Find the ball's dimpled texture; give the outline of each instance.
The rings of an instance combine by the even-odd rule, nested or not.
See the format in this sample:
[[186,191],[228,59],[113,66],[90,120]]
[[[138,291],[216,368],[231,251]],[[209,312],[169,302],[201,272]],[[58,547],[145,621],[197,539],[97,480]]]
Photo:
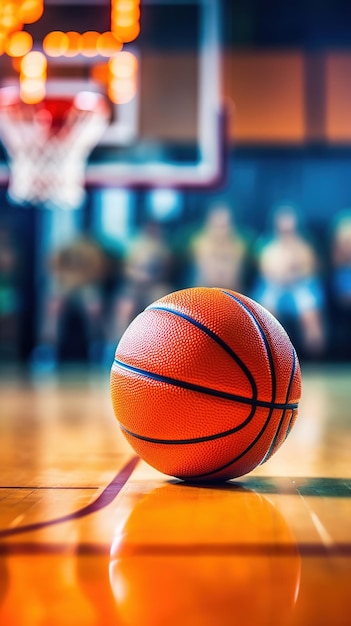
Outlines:
[[122,431],[136,452],[149,464],[164,473],[189,480],[227,480],[249,472],[272,455],[286,439],[297,417],[297,406],[301,393],[301,375],[297,356],[288,336],[280,324],[267,310],[251,299],[232,291],[213,288],[192,288],[169,294],[152,304],[131,323],[118,344],[111,372],[111,391],[114,410]]

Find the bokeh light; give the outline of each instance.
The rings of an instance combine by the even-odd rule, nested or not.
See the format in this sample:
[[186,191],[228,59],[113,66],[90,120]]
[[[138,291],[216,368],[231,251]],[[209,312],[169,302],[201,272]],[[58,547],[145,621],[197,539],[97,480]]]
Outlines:
[[4,55],[5,50],[6,36],[3,32],[0,31],[0,57],[3,53]]
[[32,51],[23,57],[21,64],[21,76],[28,78],[37,78],[41,77],[45,79],[47,70],[47,60],[44,54],[38,51]]
[[35,22],[40,19],[43,13],[44,9],[44,5],[43,0],[23,0],[18,7],[18,15],[20,19],[23,23],[31,23]]
[[109,32],[101,33],[97,41],[97,51],[101,56],[110,57],[112,56],[121,50],[123,46],[122,42],[115,33],[108,31]]
[[114,0],[111,4],[111,28],[123,42],[131,42],[140,34],[140,26],[139,22],[140,18],[140,4],[139,0]]
[[52,31],[46,35],[43,41],[43,49],[45,53],[49,56],[53,57],[57,57],[64,56],[69,48],[69,39],[66,33],[59,31]]
[[23,24],[17,13],[15,3],[6,3],[1,7],[0,18],[0,27],[2,31],[6,33],[11,32],[15,30],[21,29]]
[[127,78],[134,77],[137,71],[138,66],[138,62],[136,57],[132,52],[124,51],[117,54],[109,60],[109,69],[112,75],[117,78]]
[[19,31],[11,34],[8,38],[5,43],[5,50],[8,55],[14,57],[21,57],[25,55],[32,49],[33,45],[33,39],[30,33],[23,31]]
[[134,23],[130,26],[123,26],[125,27],[120,26],[116,29],[116,33],[124,43],[129,43],[133,41],[137,38],[140,33],[140,24],[138,23]]
[[116,104],[125,104],[131,101],[135,97],[136,93],[136,82],[128,79],[113,79],[109,82],[108,89],[108,93],[110,100]]
[[46,81],[42,79],[38,78],[25,78],[20,80],[20,96],[22,101],[27,104],[33,104],[37,103],[41,101],[45,98],[46,92]]
[[42,16],[44,8],[43,0],[1,0],[0,5],[0,31],[6,34],[22,30],[24,24],[32,23],[38,20]]
[[111,58],[108,64],[109,73],[108,94],[112,102],[119,104],[123,104],[129,102],[135,97],[137,89],[137,82],[138,62],[136,56],[130,52],[123,51]]
[[95,31],[86,31],[80,35],[79,45],[81,54],[86,57],[94,57],[98,55],[97,48],[97,44],[100,34]]
[[66,33],[66,34],[68,38],[68,47],[65,53],[64,52],[64,56],[69,57],[73,57],[77,56],[80,52],[80,42],[81,36],[78,32],[72,31],[70,31]]
[[44,54],[38,51],[32,51],[23,57],[20,68],[20,96],[22,101],[29,104],[40,102],[45,97],[46,93],[47,60]]

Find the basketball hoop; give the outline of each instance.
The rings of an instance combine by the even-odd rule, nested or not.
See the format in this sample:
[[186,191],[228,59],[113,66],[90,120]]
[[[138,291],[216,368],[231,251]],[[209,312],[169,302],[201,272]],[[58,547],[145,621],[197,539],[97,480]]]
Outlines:
[[0,90],[0,138],[7,152],[10,172],[8,192],[10,199],[19,204],[31,204],[54,208],[74,209],[80,206],[84,198],[85,169],[88,157],[109,124],[110,110],[106,100],[101,94],[88,91],[82,91],[73,96],[49,96],[38,104],[27,104],[21,101],[17,87],[8,87]]

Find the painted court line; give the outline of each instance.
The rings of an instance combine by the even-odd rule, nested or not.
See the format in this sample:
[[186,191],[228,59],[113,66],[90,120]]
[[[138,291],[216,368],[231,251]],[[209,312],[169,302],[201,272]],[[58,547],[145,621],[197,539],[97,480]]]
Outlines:
[[77,511],[51,520],[29,524],[25,526],[0,530],[0,539],[12,536],[19,534],[31,532],[43,529],[48,527],[82,518],[99,511],[106,507],[112,502],[122,489],[128,480],[135,468],[140,458],[135,455],[117,474],[111,482],[98,497],[95,501]]

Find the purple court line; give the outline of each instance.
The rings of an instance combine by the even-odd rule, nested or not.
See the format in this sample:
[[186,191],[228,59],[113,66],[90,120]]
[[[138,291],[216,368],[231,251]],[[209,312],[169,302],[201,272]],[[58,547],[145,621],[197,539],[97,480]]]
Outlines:
[[31,532],[39,530],[58,524],[82,518],[101,510],[110,504],[119,493],[128,480],[139,461],[139,457],[134,456],[117,474],[111,482],[98,497],[95,501],[91,503],[79,510],[61,517],[43,522],[39,522],[16,528],[12,528],[0,530],[0,539],[12,536],[19,534]]
[[54,490],[96,490],[98,487],[84,486],[79,486],[81,487],[73,486],[27,486],[5,485],[0,487],[0,494],[2,490],[25,490],[30,491],[43,490],[47,491]]

